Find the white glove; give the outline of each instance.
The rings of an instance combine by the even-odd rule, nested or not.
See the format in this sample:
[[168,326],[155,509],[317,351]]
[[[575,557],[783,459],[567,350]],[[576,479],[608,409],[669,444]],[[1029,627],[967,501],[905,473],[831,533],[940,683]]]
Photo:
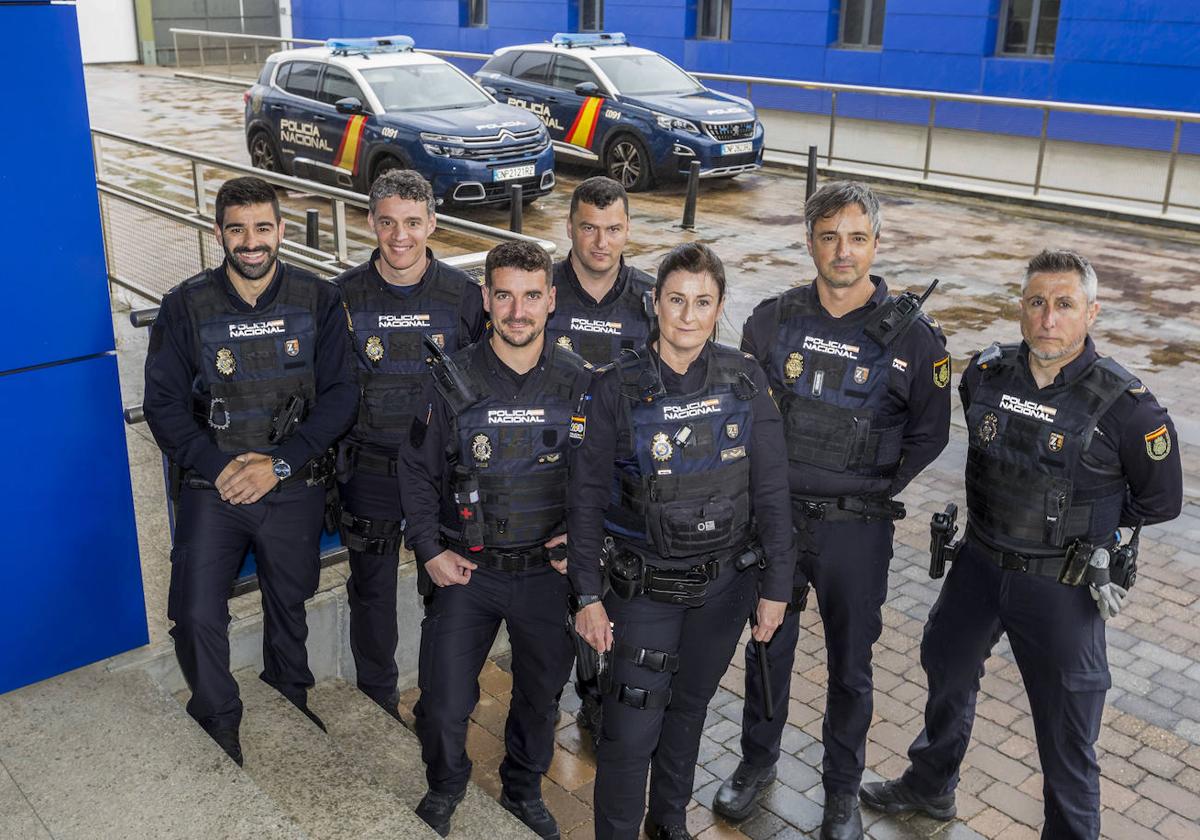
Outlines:
[[1089,591],[1095,601],[1103,621],[1106,622],[1119,614],[1128,596],[1128,591],[1115,583],[1110,582],[1099,587],[1093,585],[1089,586]]

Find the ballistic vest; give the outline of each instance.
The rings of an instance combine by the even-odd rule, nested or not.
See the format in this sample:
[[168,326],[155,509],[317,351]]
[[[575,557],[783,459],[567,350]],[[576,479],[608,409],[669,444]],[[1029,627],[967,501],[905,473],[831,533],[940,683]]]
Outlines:
[[[517,550],[538,546],[563,531],[566,511],[568,430],[582,389],[577,384],[585,368],[584,360],[560,347],[550,347],[542,366],[530,372],[517,397],[510,398],[499,392],[488,369],[485,344],[481,341],[451,356],[472,394],[448,393],[444,382],[435,377],[435,384],[453,413],[456,450],[451,490],[466,497],[477,491],[477,510],[457,509],[458,522],[442,522],[442,531],[451,541],[463,545],[481,544],[488,549]],[[465,526],[482,523],[480,542],[464,538]]]
[[639,355],[625,353],[608,375],[619,376],[623,419],[618,433],[617,466],[605,527],[617,539],[631,543],[677,565],[686,565],[745,546],[751,539],[750,452],[752,425],[751,401],[757,391],[751,376],[755,362],[741,352],[711,344],[704,387],[692,394],[666,395],[656,365],[646,349]]
[[279,262],[279,288],[272,303],[259,312],[237,311],[219,279],[210,269],[184,282],[181,290],[192,327],[200,379],[194,401],[196,415],[210,429],[221,452],[272,451],[284,440],[271,430],[289,407],[301,421],[316,400],[314,368],[319,278]]
[[350,316],[361,397],[357,420],[350,434],[353,439],[394,453],[408,432],[421,392],[421,377],[427,369],[428,350],[423,344],[423,336],[428,335],[441,347],[451,352],[458,348],[459,314],[463,293],[480,294],[468,276],[435,262],[432,273],[409,297],[402,298],[381,287],[380,281],[368,263],[355,269],[341,282],[345,303]]
[[977,361],[982,373],[978,386],[970,393],[970,405],[966,413],[969,433],[966,486],[970,531],[995,548],[1028,555],[1058,555],[1078,537],[1096,544],[1108,544],[1119,523],[1127,486],[1119,463],[1104,463],[1087,451],[1100,419],[1126,390],[1138,380],[1110,358],[1099,358],[1072,383],[1039,389],[1021,368],[1025,363],[1018,355],[1018,345],[992,346]]
[[604,365],[617,358],[623,349],[633,349],[644,345],[653,324],[652,278],[631,266],[622,266],[620,276],[625,288],[611,302],[598,306],[585,302],[575,281],[567,277],[573,271],[568,258],[554,265],[554,286],[556,290],[555,310],[545,329],[546,340],[576,353],[592,364]]

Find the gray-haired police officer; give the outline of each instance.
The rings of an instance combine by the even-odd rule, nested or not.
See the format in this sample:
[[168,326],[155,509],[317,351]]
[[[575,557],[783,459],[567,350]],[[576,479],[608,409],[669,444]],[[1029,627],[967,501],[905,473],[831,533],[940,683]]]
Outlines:
[[180,666],[192,693],[186,709],[239,765],[242,759],[238,734],[242,710],[236,683],[230,672],[227,599],[248,546],[254,546],[264,611],[263,679],[307,713],[306,694],[314,679],[307,665],[305,600],[316,592],[327,478],[333,474],[326,452],[353,420],[357,399],[344,312],[337,287],[276,259],[284,230],[274,189],[259,178],[243,177],[224,182],[216,197],[214,233],[226,253],[224,264],[175,286],[164,298],[152,330],[146,363],[145,414],[154,436],[179,477],[168,613]]
[[[864,766],[865,741],[873,710],[872,645],[880,635],[895,519],[904,509],[890,500],[939,454],[948,441],[950,360],[939,328],[923,315],[913,296],[890,297],[884,280],[869,274],[880,235],[879,202],[867,186],[852,182],[833,182],[820,188],[805,204],[808,246],[818,272],[814,282],[765,301],[753,311],[743,330],[743,348],[760,360],[784,418],[794,522],[799,540],[794,608],[767,650],[775,709],[786,709],[800,615],[811,580],[824,624],[829,682],[823,730],[825,809],[821,838],[854,838],[863,836],[857,794]],[[758,792],[774,779],[786,713],[767,720],[761,694],[757,648],[747,645],[741,764],[715,795],[714,811],[738,820],[748,815]]]
[[[1116,529],[1166,521],[1179,515],[1182,502],[1182,470],[1171,419],[1139,380],[1111,359],[1098,355],[1088,332],[1099,310],[1096,273],[1085,259],[1068,251],[1045,251],[1029,262],[1020,303],[1022,344],[991,347],[974,357],[959,383],[970,438],[966,482],[969,519],[964,540],[925,627],[920,658],[930,683],[923,730],[909,749],[910,767],[901,779],[862,786],[862,802],[889,813],[917,810],[939,819],[953,818],[959,767],[968,746],[984,662],[1002,633],[1007,633],[1029,697],[1044,782],[1045,821],[1042,838],[1097,838],[1100,828],[1099,770],[1094,752],[1106,691],[1111,686],[1103,622],[1119,611],[1130,581],[1127,551],[1113,547]],[[1110,552],[1122,561],[1109,569]]]
[[416,812],[444,837],[468,783],[472,765],[465,751],[468,719],[479,697],[478,676],[503,619],[512,649],[513,692],[505,733],[506,756],[500,767],[503,805],[543,838],[558,838],[558,827],[541,798],[541,777],[552,759],[558,698],[570,671],[574,651],[565,630],[568,589],[565,575],[567,444],[571,419],[591,378],[584,360],[544,338],[545,319],[554,306],[550,256],[533,242],[521,241],[500,244],[487,255],[483,301],[493,323],[489,337],[446,358],[438,354],[424,387],[421,411],[413,422],[408,443],[401,451],[401,494],[407,521],[406,538],[426,578],[427,610],[422,626],[416,730],[421,743],[429,790]]
[[350,644],[359,688],[390,714],[397,717],[397,573],[402,519],[396,455],[417,411],[428,352],[422,343],[425,336],[452,352],[480,338],[486,321],[477,284],[464,272],[439,262],[425,244],[437,226],[431,185],[418,172],[393,169],[379,177],[370,190],[368,219],[379,244],[369,260],[337,277],[350,319],[361,394],[357,422],[339,446],[340,531],[349,553]]

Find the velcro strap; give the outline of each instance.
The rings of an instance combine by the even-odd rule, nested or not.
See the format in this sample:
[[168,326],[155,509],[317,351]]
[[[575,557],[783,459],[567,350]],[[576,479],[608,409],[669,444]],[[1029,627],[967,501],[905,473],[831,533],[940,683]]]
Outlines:
[[666,708],[671,699],[671,689],[650,690],[622,684],[616,690],[617,700],[636,709],[643,710],[654,710]]
[[360,447],[356,452],[355,461],[356,468],[361,469],[366,472],[393,477],[397,476],[397,455],[386,455],[368,450]]
[[651,671],[676,673],[678,669],[678,655],[662,651],[634,646],[624,642],[616,642],[613,647],[614,655],[619,656],[632,662],[636,665]]

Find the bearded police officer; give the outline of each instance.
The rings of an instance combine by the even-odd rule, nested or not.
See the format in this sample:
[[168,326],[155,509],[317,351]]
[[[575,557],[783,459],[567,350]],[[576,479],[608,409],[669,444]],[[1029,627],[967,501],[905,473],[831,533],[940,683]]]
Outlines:
[[444,837],[468,783],[472,764],[465,751],[468,718],[479,697],[478,676],[503,619],[512,649],[513,691],[505,733],[506,756],[501,764],[502,804],[541,837],[558,838],[558,827],[541,799],[541,777],[552,760],[558,697],[571,669],[572,648],[565,630],[568,594],[565,563],[566,448],[571,419],[591,377],[583,360],[563,347],[544,341],[545,322],[555,303],[549,255],[530,241],[500,244],[487,255],[483,301],[493,326],[487,338],[448,357],[437,355],[401,458],[402,499],[407,519],[406,539],[422,569],[428,608],[422,625],[416,731],[421,742],[429,789],[416,812]]
[[478,286],[470,276],[435,259],[426,243],[436,227],[434,195],[428,182],[417,171],[391,170],[378,178],[370,191],[368,219],[379,244],[369,260],[337,277],[350,318],[361,394],[357,422],[339,446],[340,531],[349,552],[350,645],[354,658],[358,688],[398,719],[397,614],[397,573],[402,519],[396,453],[416,414],[428,352],[422,343],[425,336],[451,352],[476,340],[483,332],[485,320]]
[[[895,519],[903,516],[903,507],[891,500],[942,451],[948,439],[950,362],[940,330],[921,312],[915,295],[890,296],[884,279],[868,274],[879,242],[880,212],[877,197],[862,183],[836,182],[821,187],[805,204],[808,247],[818,272],[815,281],[760,303],[744,325],[742,346],[762,363],[784,420],[794,521],[799,543],[793,607],[767,650],[775,708],[785,710],[800,618],[811,581],[823,622],[829,678],[823,732],[825,809],[821,838],[861,838],[863,834],[856,796],[864,767],[865,741],[873,710],[872,645],[880,635]],[[786,712],[766,718],[757,647],[748,644],[742,742],[743,760],[715,797],[714,810],[736,820],[749,815],[757,794],[774,779]]]
[[165,296],[152,330],[146,364],[145,415],[156,440],[171,463],[177,508],[168,609],[178,660],[192,693],[186,709],[239,765],[242,760],[238,733],[242,710],[236,683],[230,672],[227,598],[247,548],[253,547],[264,600],[263,679],[304,711],[313,676],[307,665],[305,600],[316,592],[326,479],[333,469],[326,451],[353,421],[358,394],[350,362],[349,337],[337,287],[277,259],[284,227],[273,187],[255,177],[227,180],[216,196],[214,234],[226,253],[224,264],[181,283]]
[[1119,612],[1133,578],[1134,542],[1113,546],[1120,527],[1137,527],[1176,518],[1182,506],[1182,470],[1172,421],[1144,385],[1112,359],[1099,356],[1088,332],[1099,311],[1096,274],[1087,260],[1070,251],[1044,251],[1029,262],[1020,302],[1021,344],[989,347],[974,357],[959,383],[970,438],[965,478],[968,520],[964,542],[936,561],[956,557],[925,627],[920,657],[930,685],[922,732],[909,749],[910,767],[899,780],[863,785],[862,802],[889,813],[917,810],[941,820],[953,817],[959,768],[969,741],[984,662],[1002,633],[1007,634],[1028,694],[1044,781],[1044,838],[1097,838],[1100,830],[1099,770],[1094,751],[1109,679],[1103,622]]

